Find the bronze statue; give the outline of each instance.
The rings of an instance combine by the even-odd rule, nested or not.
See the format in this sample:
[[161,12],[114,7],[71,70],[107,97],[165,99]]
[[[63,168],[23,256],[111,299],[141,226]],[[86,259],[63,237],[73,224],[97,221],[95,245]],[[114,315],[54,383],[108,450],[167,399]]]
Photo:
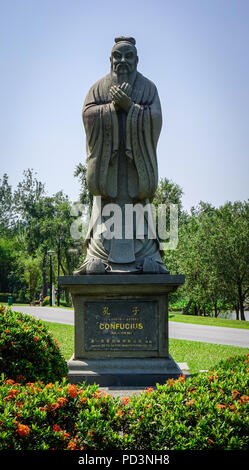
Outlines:
[[[152,201],[158,182],[158,174],[156,148],[162,125],[161,105],[156,87],[153,83],[137,71],[138,56],[134,38],[128,37],[117,37],[111,53],[111,72],[93,85],[87,95],[84,103],[82,115],[86,134],[87,148],[87,182],[90,193],[94,196],[92,215],[92,220],[100,219],[102,223],[107,219],[102,213],[104,208],[109,204],[117,204],[124,215],[126,205],[134,205],[139,204],[143,207]],[[161,273],[168,273],[162,262],[157,238],[148,238],[148,218],[145,214],[144,220],[145,226],[144,238],[138,237],[135,227],[131,238],[125,238],[125,220],[122,221],[121,236],[105,237],[103,232],[99,238],[93,237],[93,223],[91,223],[85,243],[86,257],[83,265],[73,274],[77,275],[95,273],[144,273],[148,272]],[[101,204],[96,204],[96,198],[101,195]]]

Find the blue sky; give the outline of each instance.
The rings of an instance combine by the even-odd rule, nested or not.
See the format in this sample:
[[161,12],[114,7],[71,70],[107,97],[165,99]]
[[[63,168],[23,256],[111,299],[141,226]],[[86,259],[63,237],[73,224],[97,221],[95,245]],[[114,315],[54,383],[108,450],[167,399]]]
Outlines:
[[21,180],[23,169],[33,168],[46,186],[49,195],[63,189],[73,202],[78,199],[79,184],[73,173],[76,166],[80,161],[86,163],[85,138],[81,117],[82,104],[91,85],[109,71],[109,58],[114,38],[119,35],[129,35],[136,38],[139,58],[138,70],[156,84],[162,104],[163,126],[158,146],[159,177],[168,177],[184,189],[183,205],[187,210],[201,200],[211,202],[216,207],[228,201],[248,199],[249,161],[249,0],[143,0],[119,2],[112,0],[101,1],[67,0],[0,0],[0,62],[1,66],[0,91],[1,112],[0,117],[0,137],[1,175],[6,172],[13,187]]

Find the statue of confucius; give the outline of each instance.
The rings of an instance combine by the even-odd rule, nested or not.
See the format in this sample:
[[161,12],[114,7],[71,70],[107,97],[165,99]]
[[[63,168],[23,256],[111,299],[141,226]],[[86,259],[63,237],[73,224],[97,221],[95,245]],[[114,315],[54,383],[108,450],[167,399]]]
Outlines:
[[[162,125],[161,105],[156,87],[153,83],[137,71],[138,58],[135,39],[130,37],[117,37],[111,52],[111,72],[93,85],[87,95],[84,103],[82,115],[86,134],[87,150],[87,182],[90,193],[94,196],[91,220],[85,243],[86,257],[84,263],[74,274],[143,273],[168,273],[162,262],[157,236],[148,236],[150,230],[147,211],[143,211],[144,234],[139,234],[140,230],[132,223],[132,234],[127,229],[125,215],[125,207],[145,207],[153,198],[158,182],[158,175],[156,149]],[[98,236],[94,235],[94,225],[97,221],[103,224],[107,219],[105,208],[115,207],[110,205],[118,205],[122,219],[119,225],[119,235],[114,231],[112,235],[103,232]],[[129,232],[129,237],[125,236]]]

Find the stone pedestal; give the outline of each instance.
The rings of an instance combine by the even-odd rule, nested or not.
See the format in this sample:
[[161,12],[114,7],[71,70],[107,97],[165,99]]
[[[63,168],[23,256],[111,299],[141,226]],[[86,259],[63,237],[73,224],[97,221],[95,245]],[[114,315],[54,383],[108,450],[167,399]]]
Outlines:
[[68,363],[69,371],[69,380],[73,383],[81,382],[96,383],[102,386],[151,386],[157,383],[164,383],[168,378],[177,376],[181,374],[181,370],[168,353],[168,294],[184,283],[184,276],[174,276],[167,274],[110,274],[101,275],[63,276],[59,278],[60,286],[68,290],[72,297],[75,315],[75,340],[74,355]]

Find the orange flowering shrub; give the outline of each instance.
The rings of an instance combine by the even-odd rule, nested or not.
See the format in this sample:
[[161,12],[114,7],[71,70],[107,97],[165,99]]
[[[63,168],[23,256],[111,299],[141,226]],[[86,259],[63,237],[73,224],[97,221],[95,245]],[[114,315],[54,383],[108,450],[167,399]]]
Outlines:
[[4,373],[6,377],[20,382],[33,381],[40,379],[46,382],[57,381],[67,374],[67,364],[61,353],[56,341],[43,323],[28,315],[13,311],[9,308],[5,308],[0,315],[0,372]]
[[140,394],[118,398],[99,390],[97,385],[88,386],[71,384],[64,378],[59,382],[45,384],[41,381],[21,383],[2,375],[0,383],[0,450],[102,450],[106,449],[127,450],[157,450],[249,449],[249,373],[245,356],[240,356],[220,363],[214,370],[188,378],[181,376],[176,379],[168,379],[165,384],[147,388]]

